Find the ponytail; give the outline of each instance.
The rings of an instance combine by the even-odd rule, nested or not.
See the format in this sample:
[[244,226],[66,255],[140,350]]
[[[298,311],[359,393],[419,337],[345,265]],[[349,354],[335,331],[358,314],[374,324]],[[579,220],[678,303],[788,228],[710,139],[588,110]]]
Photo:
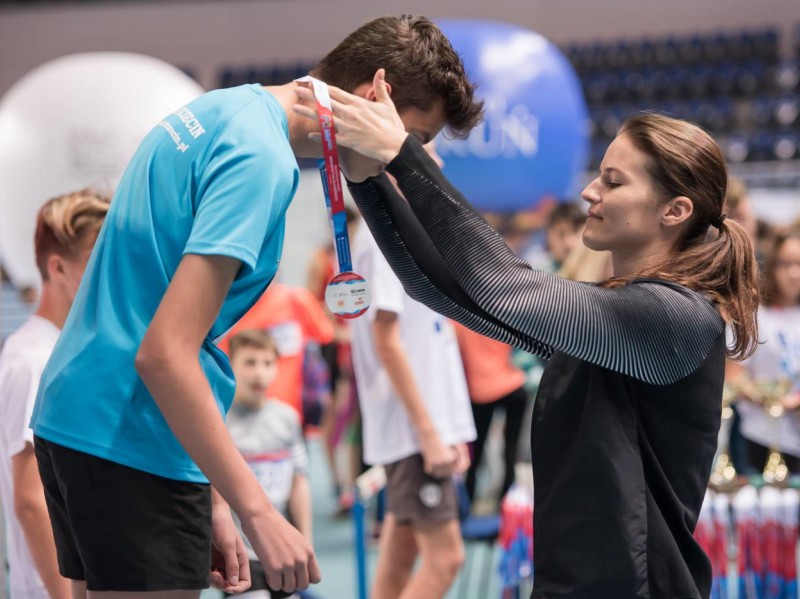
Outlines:
[[601,285],[612,289],[639,278],[655,278],[675,282],[704,295],[716,304],[723,318],[733,334],[733,345],[726,351],[731,358],[739,360],[749,357],[757,347],[757,324],[756,315],[759,302],[759,272],[752,241],[741,225],[729,219],[721,218],[712,225],[718,230],[718,234],[709,233],[707,240],[677,252],[669,259],[654,269],[623,277],[614,277]]

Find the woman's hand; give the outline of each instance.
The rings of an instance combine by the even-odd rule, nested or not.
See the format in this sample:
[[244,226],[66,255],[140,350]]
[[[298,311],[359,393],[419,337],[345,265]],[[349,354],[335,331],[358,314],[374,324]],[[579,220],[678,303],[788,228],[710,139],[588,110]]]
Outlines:
[[[375,74],[373,81],[374,101],[370,93],[364,98],[351,94],[333,86],[329,87],[335,126],[337,144],[352,149],[362,155],[377,160],[384,165],[388,164],[399,152],[408,134],[391,98],[385,79],[385,69],[379,69]],[[296,114],[317,121],[317,114],[313,91],[305,86],[297,86],[296,91],[299,99],[305,102],[310,102],[312,106],[301,103],[295,104],[293,108]],[[309,134],[310,139],[319,140],[321,135],[317,132]]]

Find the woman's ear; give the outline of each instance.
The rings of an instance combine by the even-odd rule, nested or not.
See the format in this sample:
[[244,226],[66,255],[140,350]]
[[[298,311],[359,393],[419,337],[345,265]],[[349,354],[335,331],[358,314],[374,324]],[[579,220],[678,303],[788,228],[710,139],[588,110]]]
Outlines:
[[672,227],[681,225],[687,222],[693,214],[694,207],[692,200],[684,196],[679,196],[670,200],[664,207],[661,220],[662,224],[666,226]]

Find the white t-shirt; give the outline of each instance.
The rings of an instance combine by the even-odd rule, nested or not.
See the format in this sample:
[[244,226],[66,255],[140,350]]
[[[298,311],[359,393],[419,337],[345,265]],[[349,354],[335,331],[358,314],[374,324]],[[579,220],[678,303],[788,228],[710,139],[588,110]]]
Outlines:
[[[295,475],[308,473],[308,458],[299,417],[294,409],[281,401],[269,400],[262,407],[255,409],[234,402],[226,417],[226,425],[237,447],[275,508],[281,512],[284,516],[288,516],[288,508]],[[242,529],[240,521],[236,518],[236,523],[244,539],[251,560],[259,560]]]
[[[752,356],[742,363],[753,380],[770,380],[800,377],[800,307],[784,308],[760,306],[758,312],[759,341],[763,341]],[[767,414],[763,406],[747,401],[741,401],[736,404],[741,417],[741,432],[745,438],[770,448],[775,441],[779,450],[800,458],[800,409],[785,411],[783,416],[776,421]],[[796,385],[793,391],[800,391]]]
[[49,597],[30,554],[24,534],[16,517],[14,507],[12,457],[23,451],[27,443],[33,443],[33,431],[28,427],[41,375],[61,331],[53,323],[41,317],[33,315],[7,339],[0,354],[0,495],[6,520],[6,531],[10,576],[10,596],[16,599],[45,599]]
[[353,359],[363,423],[364,458],[366,463],[385,465],[420,452],[415,430],[378,357],[372,332],[375,316],[380,309],[398,314],[401,340],[410,364],[419,393],[443,442],[448,446],[474,440],[476,436],[470,403],[455,333],[448,320],[406,295],[401,284],[384,258],[363,221],[356,232],[353,247],[353,269],[368,280],[371,292],[371,307],[365,315],[351,321]]

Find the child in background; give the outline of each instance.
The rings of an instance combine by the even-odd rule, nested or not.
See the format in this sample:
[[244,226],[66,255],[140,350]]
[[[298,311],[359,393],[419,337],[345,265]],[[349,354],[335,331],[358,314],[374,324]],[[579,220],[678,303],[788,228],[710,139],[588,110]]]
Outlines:
[[[272,503],[311,543],[311,524],[312,518],[310,489],[306,475],[308,460],[298,413],[286,403],[266,397],[266,391],[277,374],[278,352],[275,340],[266,332],[249,328],[234,335],[229,340],[230,361],[236,382],[234,402],[227,416],[226,424],[232,438]],[[279,591],[269,591],[263,569],[249,541],[243,536],[249,554],[252,583],[250,590],[238,597],[273,599],[297,596]]]

